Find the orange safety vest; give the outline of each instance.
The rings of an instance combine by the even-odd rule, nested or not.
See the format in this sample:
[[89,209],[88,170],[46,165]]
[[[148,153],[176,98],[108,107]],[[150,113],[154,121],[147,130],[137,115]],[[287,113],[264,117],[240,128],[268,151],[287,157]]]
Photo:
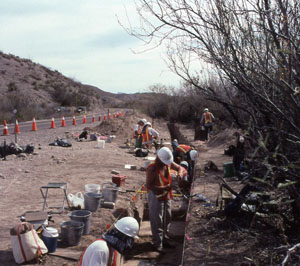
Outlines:
[[149,126],[147,126],[144,130],[143,128],[142,134],[143,138],[142,143],[145,144],[150,144],[152,141],[152,137],[149,133]]
[[[109,260],[107,261],[112,262],[107,266],[117,266],[117,254],[118,254],[117,250],[114,250],[112,253],[112,249],[113,248],[109,247]],[[87,247],[82,254],[80,258],[79,266],[82,266],[82,263],[84,254],[86,251],[88,247]],[[97,241],[102,241],[106,242],[105,241],[104,239],[97,239],[90,244],[90,245]]]
[[204,115],[204,124],[210,123],[214,122],[212,120],[212,114],[209,112],[205,112]]
[[[172,180],[170,171],[170,167],[168,165],[168,176],[167,178],[162,175],[154,161],[153,163],[150,163],[146,169],[146,171],[151,167],[155,167],[158,175],[158,177],[155,181],[155,186],[162,188],[163,188],[172,183]],[[159,194],[156,194],[156,198],[159,200],[164,200],[173,199],[173,195],[172,190],[168,191],[164,191]]]
[[183,152],[185,154],[193,148],[189,146],[184,144],[181,144],[176,147],[176,151],[181,152]]

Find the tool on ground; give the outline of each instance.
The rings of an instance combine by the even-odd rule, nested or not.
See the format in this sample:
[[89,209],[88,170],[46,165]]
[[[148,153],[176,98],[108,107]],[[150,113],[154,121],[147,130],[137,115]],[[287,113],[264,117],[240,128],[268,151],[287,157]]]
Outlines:
[[[146,194],[149,192],[142,190],[124,190],[126,191],[119,190],[120,193],[125,193],[132,192],[140,194]],[[179,194],[173,194],[173,197],[182,197],[185,195]]]

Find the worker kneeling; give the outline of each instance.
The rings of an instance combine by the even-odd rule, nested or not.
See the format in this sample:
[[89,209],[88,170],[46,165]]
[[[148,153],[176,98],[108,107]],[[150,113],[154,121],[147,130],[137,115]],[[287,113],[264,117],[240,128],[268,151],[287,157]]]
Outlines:
[[139,226],[137,220],[132,217],[124,217],[116,222],[114,228],[110,230],[106,233],[101,236],[103,237],[98,239],[91,243],[83,253],[80,260],[79,266],[117,266],[122,264],[122,255],[133,247],[134,238],[138,238]]

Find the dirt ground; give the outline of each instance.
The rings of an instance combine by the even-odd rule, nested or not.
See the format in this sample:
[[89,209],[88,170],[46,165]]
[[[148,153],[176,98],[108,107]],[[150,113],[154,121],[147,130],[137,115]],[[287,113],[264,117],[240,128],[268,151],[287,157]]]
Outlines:
[[[64,127],[58,127],[54,129],[43,130],[35,132],[21,133],[18,137],[18,144],[22,145],[33,144],[35,148],[34,154],[8,155],[5,161],[1,161],[0,180],[0,191],[2,198],[0,205],[1,210],[0,239],[0,265],[16,265],[11,250],[9,229],[20,222],[20,216],[27,211],[41,211],[44,202],[39,188],[46,185],[50,182],[66,182],[68,186],[68,193],[84,192],[86,184],[101,184],[112,181],[112,170],[115,170],[126,176],[126,183],[123,189],[140,189],[145,182],[145,171],[140,170],[146,163],[145,158],[136,158],[125,144],[126,140],[131,138],[132,128],[140,116],[132,115],[112,121],[100,124],[99,123]],[[104,232],[107,224],[112,224],[121,215],[132,215],[133,193],[119,193],[115,208],[111,209],[101,208],[91,216],[90,234],[82,237],[80,245],[67,249],[81,252],[85,247]],[[79,142],[74,139],[88,126],[89,132],[107,136],[112,135],[116,136],[111,143],[105,143],[105,149],[95,148],[96,141],[87,141]],[[68,260],[50,255],[44,259],[43,265],[78,265],[77,261]],[[62,205],[63,194],[61,190],[53,190],[49,195],[49,205],[54,206]],[[48,225],[54,227],[60,232],[60,222],[69,221],[68,210],[62,214],[53,214],[54,223]],[[153,127],[159,131],[162,138],[168,141],[169,135],[165,122],[153,121]],[[50,146],[48,145],[58,138],[67,139],[72,143],[72,147],[67,148]],[[150,228],[145,221],[143,225],[145,229],[144,237],[138,242],[146,247],[151,238]],[[14,135],[0,137],[1,143],[5,139],[8,145],[14,139]],[[138,166],[136,170],[124,169],[126,164]],[[155,253],[143,256],[157,258],[159,254]],[[133,262],[126,265],[137,265],[137,262]],[[149,156],[155,156],[153,149]]]
[[[18,141],[20,145],[34,144],[35,148],[34,154],[17,156],[13,155],[7,156],[7,161],[0,161],[0,193],[2,197],[0,204],[1,215],[0,234],[0,266],[16,265],[12,253],[9,231],[12,227],[20,222],[20,216],[27,211],[41,211],[43,204],[40,188],[50,182],[68,182],[68,193],[84,192],[84,184],[103,184],[112,180],[112,170],[118,171],[126,176],[126,182],[122,190],[131,189],[140,189],[145,182],[145,173],[142,169],[146,162],[145,158],[137,158],[130,151],[132,150],[124,143],[131,138],[132,128],[140,116],[135,114],[101,124],[80,125],[19,134]],[[182,215],[179,210],[182,203],[182,198],[175,199],[173,204],[174,218],[171,230],[174,237],[173,243],[177,249],[169,250],[164,256],[152,251],[150,243],[151,239],[151,232],[149,223],[146,219],[141,223],[140,238],[136,243],[131,253],[127,255],[124,265],[130,266],[171,265],[263,265],[253,259],[253,255],[261,243],[258,239],[244,230],[242,225],[226,220],[220,210],[220,205],[215,205],[219,192],[219,186],[222,182],[223,170],[223,163],[233,159],[224,155],[224,148],[236,141],[233,135],[234,130],[228,129],[218,134],[209,142],[193,141],[194,133],[192,129],[184,126],[179,126],[181,132],[189,142],[193,144],[199,152],[196,168],[196,177],[192,190],[192,194],[198,193],[209,199],[210,203],[206,204],[193,197],[189,202],[187,216]],[[59,249],[74,252],[73,260],[53,255],[48,255],[43,258],[42,265],[55,266],[60,265],[69,266],[78,265],[78,256],[91,242],[105,232],[107,224],[112,224],[121,215],[133,215],[133,210],[137,204],[145,201],[145,196],[137,194],[137,201],[134,193],[119,193],[115,208],[111,209],[101,208],[91,215],[90,234],[82,237],[80,245],[66,248],[58,244]],[[87,126],[91,133],[95,132],[102,135],[115,135],[111,143],[105,143],[105,149],[95,148],[97,142],[93,141],[77,142],[76,138]],[[159,131],[161,137],[168,145],[170,138],[166,123],[162,121],[152,121],[153,127]],[[48,225],[60,230],[60,223],[69,220],[68,209],[62,214],[53,214],[54,223]],[[67,148],[48,146],[57,138],[66,138],[72,143],[72,147]],[[49,195],[49,204],[57,205],[62,203],[62,196],[61,191],[56,191],[53,195]],[[238,191],[240,184],[232,180],[227,180],[231,186]],[[0,136],[1,143],[5,138],[7,143],[14,140],[14,136]],[[218,169],[212,169],[206,166],[209,161],[214,162]],[[137,166],[135,170],[125,169],[126,164]],[[155,156],[153,149],[149,156]]]

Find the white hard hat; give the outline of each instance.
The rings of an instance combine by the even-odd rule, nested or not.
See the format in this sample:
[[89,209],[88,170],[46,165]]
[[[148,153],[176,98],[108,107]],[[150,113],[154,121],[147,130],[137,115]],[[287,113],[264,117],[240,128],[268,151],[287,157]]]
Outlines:
[[138,238],[139,226],[139,225],[136,219],[132,217],[125,217],[123,218],[122,218],[116,222],[115,227],[118,230],[122,233],[130,237],[137,238]]
[[183,161],[179,164],[186,167],[187,169],[188,167],[188,162],[187,161]]
[[141,119],[137,122],[139,123],[143,123],[145,125],[147,123],[146,119]]
[[149,122],[146,122],[146,125],[152,126],[153,125]]
[[191,150],[190,152],[190,156],[191,160],[195,161],[197,157],[197,153],[198,154],[196,150]]
[[166,147],[164,147],[158,150],[157,155],[161,162],[162,162],[167,165],[171,164],[173,161],[173,155],[170,149]]
[[208,112],[209,111],[207,107],[206,109],[205,107],[204,112]]

